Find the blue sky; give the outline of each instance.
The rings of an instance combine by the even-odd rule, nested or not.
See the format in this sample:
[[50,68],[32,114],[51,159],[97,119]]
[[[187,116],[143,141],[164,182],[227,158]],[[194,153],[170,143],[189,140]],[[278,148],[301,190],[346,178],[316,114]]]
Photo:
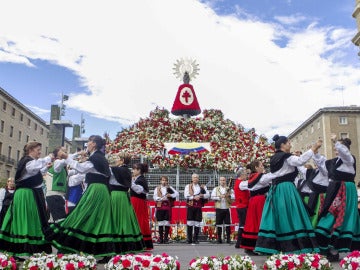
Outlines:
[[[37,0],[28,2],[15,0],[1,5],[6,12],[0,17],[0,86],[48,122],[51,104],[59,104],[62,93],[70,96],[64,118],[79,124],[82,113],[85,119],[86,136],[108,132],[113,139],[118,131],[144,117],[157,106],[171,109],[180,82],[173,74],[173,66],[177,59],[185,58],[196,59],[200,69],[199,75],[192,81],[201,109],[221,109],[226,117],[271,138],[274,133],[288,134],[321,107],[360,104],[359,83],[360,78],[358,50],[350,41],[356,32],[356,22],[352,15],[356,1],[319,0],[285,1],[234,1],[159,0],[90,2],[86,1],[53,1]],[[71,138],[71,130],[67,130],[67,136]]]

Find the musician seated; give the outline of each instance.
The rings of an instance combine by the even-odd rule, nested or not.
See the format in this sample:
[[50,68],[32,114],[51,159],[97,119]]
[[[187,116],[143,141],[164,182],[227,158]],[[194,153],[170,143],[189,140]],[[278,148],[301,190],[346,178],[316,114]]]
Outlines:
[[159,239],[158,243],[165,244],[169,243],[169,236],[171,217],[172,210],[171,209],[173,205],[176,198],[180,195],[174,188],[169,185],[169,181],[167,176],[161,176],[160,183],[158,187],[154,189],[154,193],[153,198],[156,203],[156,211],[155,216],[158,224],[159,230]]

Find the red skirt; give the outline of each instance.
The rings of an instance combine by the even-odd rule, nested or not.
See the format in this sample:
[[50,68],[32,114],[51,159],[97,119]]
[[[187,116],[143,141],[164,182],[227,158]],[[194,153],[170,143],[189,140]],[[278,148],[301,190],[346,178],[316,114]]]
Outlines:
[[244,227],[242,235],[240,247],[246,249],[250,250],[254,250],[258,236],[259,229],[262,215],[262,213],[266,198],[264,195],[257,195],[250,198]]
[[141,232],[143,236],[144,243],[147,250],[153,249],[153,245],[150,226],[150,221],[148,205],[146,200],[135,197],[131,197],[131,202],[135,212],[140,228]]

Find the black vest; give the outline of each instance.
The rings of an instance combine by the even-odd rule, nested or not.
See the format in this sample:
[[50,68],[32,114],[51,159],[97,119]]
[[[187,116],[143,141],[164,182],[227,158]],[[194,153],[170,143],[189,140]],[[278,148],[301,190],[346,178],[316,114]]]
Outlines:
[[100,173],[87,173],[85,177],[85,182],[89,184],[94,183],[102,183],[107,184],[111,174],[108,162],[104,154],[100,151],[96,151],[89,157],[88,161],[90,161],[93,165],[95,169],[95,170]]
[[[270,171],[273,173],[281,169],[286,159],[293,155],[290,153],[286,153],[282,151],[279,150],[275,152],[275,153],[270,159]],[[274,184],[278,184],[282,182],[293,182],[298,174],[298,170],[295,167],[295,171],[284,175],[275,179],[273,179],[272,183]]]
[[33,160],[33,158],[29,156],[25,156],[20,159],[18,166],[15,176],[15,182],[16,188],[20,188],[22,187],[29,188],[36,187],[42,184],[43,182],[43,177],[40,171],[35,175],[25,179],[21,179],[22,177],[26,172],[26,164],[31,161]]
[[[141,185],[146,193],[149,192],[148,184],[147,181],[143,175],[141,175],[135,180],[135,184],[137,185]],[[134,191],[131,188],[130,193],[130,195],[133,197],[137,197],[142,199],[146,199],[146,194],[142,193],[139,194]]]
[[354,164],[353,165],[355,170],[355,174],[353,174],[345,172],[338,171],[337,168],[339,168],[343,163],[343,162],[340,158],[336,158],[328,160],[325,163],[328,173],[328,177],[333,180],[338,181],[354,182],[355,177],[356,173],[356,160],[354,156],[353,155],[354,160]]

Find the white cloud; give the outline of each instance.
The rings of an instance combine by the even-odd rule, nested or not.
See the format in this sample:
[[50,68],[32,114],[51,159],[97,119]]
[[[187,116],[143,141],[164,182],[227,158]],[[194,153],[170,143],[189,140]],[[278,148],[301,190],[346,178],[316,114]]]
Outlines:
[[50,113],[50,110],[48,110],[34,106],[28,105],[25,106],[27,107],[37,115],[41,116],[46,114]]
[[292,25],[297,24],[306,20],[308,19],[304,16],[299,14],[294,14],[296,15],[288,16],[275,16],[275,20],[276,20],[281,23],[285,25]]
[[[342,105],[340,94],[332,89],[340,85],[344,87],[345,105],[360,103],[358,91],[359,68],[334,61],[341,56],[341,49],[352,46],[349,38],[355,33],[346,29],[332,28],[321,28],[315,23],[300,31],[285,28],[287,24],[293,24],[305,18],[296,15],[293,21],[281,16],[276,17],[284,26],[262,22],[250,16],[243,20],[232,16],[219,17],[210,7],[193,0],[176,0],[110,1],[103,2],[81,1],[22,1],[14,0],[2,5],[5,11],[0,18],[1,31],[0,48],[0,61],[11,61],[30,65],[29,59],[43,59],[71,69],[80,76],[81,84],[89,89],[86,93],[72,93],[67,106],[85,111],[92,115],[124,123],[132,123],[142,117],[146,117],[155,104],[170,110],[180,83],[173,74],[173,65],[178,58],[188,57],[196,59],[200,66],[200,75],[192,82],[202,109],[220,108],[226,117],[249,128],[254,126],[257,131],[271,137],[274,133],[287,134],[294,130],[300,123],[321,107]],[[287,41],[285,45],[280,47],[273,42],[283,36]]]

